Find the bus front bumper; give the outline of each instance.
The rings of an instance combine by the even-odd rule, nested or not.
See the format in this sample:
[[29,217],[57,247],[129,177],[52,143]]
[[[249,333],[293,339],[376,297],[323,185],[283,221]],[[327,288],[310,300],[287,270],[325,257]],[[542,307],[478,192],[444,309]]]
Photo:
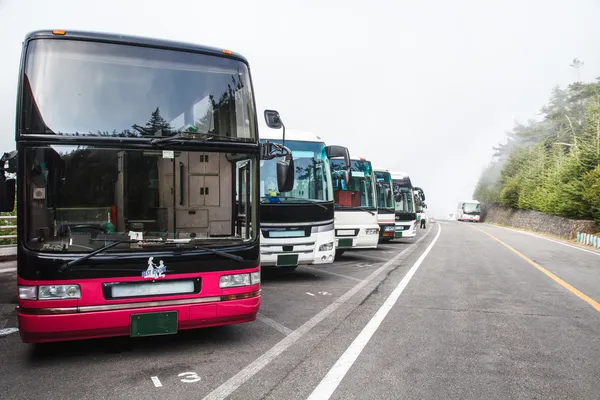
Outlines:
[[[23,342],[28,343],[54,342],[120,336],[132,336],[132,316],[141,315],[147,313],[177,313],[177,327],[176,331],[207,327],[241,323],[254,321],[260,306],[260,289],[249,293],[211,298],[198,298],[198,300],[215,300],[195,303],[189,299],[178,301],[186,304],[169,303],[158,301],[152,303],[157,304],[163,303],[166,305],[155,305],[146,307],[99,311],[86,311],[86,307],[73,307],[46,309],[17,307],[19,331]],[[94,308],[101,310],[101,305]]]
[[416,228],[417,226],[415,222],[408,222],[406,223],[397,223],[395,226],[395,237],[396,239],[403,238],[411,238],[416,237]]
[[[245,299],[222,301],[200,304],[187,304],[106,311],[83,312],[63,310],[61,314],[39,314],[44,309],[31,309],[17,308],[17,313],[21,338],[24,343],[33,343],[54,342],[118,336],[130,336],[132,316],[139,314],[165,312],[177,312],[177,331],[191,329],[255,321],[260,304],[260,295],[258,290],[253,297]],[[54,312],[61,312],[55,308]]]
[[352,237],[344,236],[336,236],[336,249],[344,250],[359,249],[376,249],[378,245],[379,241],[379,226],[374,234],[365,234],[363,229],[359,230],[362,231],[357,235]]

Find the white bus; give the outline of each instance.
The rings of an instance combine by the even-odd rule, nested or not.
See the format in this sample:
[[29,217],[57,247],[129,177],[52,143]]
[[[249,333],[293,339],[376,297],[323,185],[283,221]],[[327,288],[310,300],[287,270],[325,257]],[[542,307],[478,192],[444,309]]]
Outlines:
[[408,174],[403,172],[392,172],[392,179],[395,198],[395,238],[411,238],[416,236],[417,220],[417,213],[415,205],[414,189]]
[[459,202],[457,208],[456,213],[456,220],[461,221],[480,222],[481,214],[481,209],[480,202],[476,200],[465,201]]
[[[349,159],[348,149],[340,146],[326,146],[322,138],[313,133],[294,130],[285,130],[285,147],[292,152],[294,179],[294,186],[289,192],[277,192],[277,164],[282,158],[261,161],[259,187],[260,197],[261,265],[265,267],[283,267],[291,270],[302,264],[324,264],[333,262],[335,253],[334,210],[332,180],[329,161],[330,156]],[[261,127],[260,140],[282,145],[283,141],[282,131]]]
[[377,198],[378,216],[378,221],[380,228],[380,232],[379,237],[381,242],[393,240],[395,235],[395,202],[393,190],[393,185],[391,173],[387,169],[381,168],[375,168]]
[[376,196],[376,184],[374,172],[370,161],[362,158],[351,160],[350,164],[351,176],[347,185],[342,178],[347,170],[347,164],[342,160],[335,159],[330,161],[333,177],[335,216],[336,246],[336,257],[341,256],[346,249],[360,249],[377,248],[380,228],[378,222]]

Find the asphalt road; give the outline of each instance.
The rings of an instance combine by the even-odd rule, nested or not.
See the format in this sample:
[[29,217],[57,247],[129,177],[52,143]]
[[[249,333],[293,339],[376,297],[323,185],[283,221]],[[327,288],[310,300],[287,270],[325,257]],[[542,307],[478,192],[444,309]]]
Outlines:
[[405,399],[532,399],[600,399],[600,253],[493,226],[442,221],[418,232],[417,239],[382,245],[379,250],[346,252],[340,262],[315,268],[300,267],[296,272],[263,278],[263,295],[259,320],[248,324],[184,332],[174,336],[139,339],[120,338],[35,346],[22,344],[17,333],[3,334],[1,330],[17,326],[14,314],[15,279],[11,264],[0,264],[0,398],[89,399],[143,398],[148,399]]

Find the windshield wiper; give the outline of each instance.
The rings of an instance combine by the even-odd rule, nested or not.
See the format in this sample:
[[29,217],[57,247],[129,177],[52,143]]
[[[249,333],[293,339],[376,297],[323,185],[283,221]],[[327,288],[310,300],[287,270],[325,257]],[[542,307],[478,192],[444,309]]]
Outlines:
[[235,255],[215,249],[199,246],[192,243],[181,243],[158,240],[154,241],[134,240],[117,240],[112,243],[106,245],[94,251],[83,256],[65,263],[58,268],[58,272],[63,272],[69,269],[75,265],[79,264],[95,256],[96,255],[121,244],[130,243],[158,243],[166,245],[175,245],[177,249],[181,250],[188,249],[193,249],[205,251],[214,254],[219,255],[223,257],[232,259],[239,262],[244,260],[243,257]]
[[206,133],[199,133],[191,131],[178,131],[172,136],[152,139],[150,143],[154,145],[158,145],[174,141],[179,141],[183,142],[183,140],[190,140],[195,139],[201,142],[204,142],[212,139],[216,136],[214,134]]
[[281,197],[276,197],[280,199],[298,200],[305,201],[316,205],[326,210],[328,209],[327,207],[322,204],[318,201],[310,199],[294,197],[290,197],[285,196]]
[[117,240],[83,256],[70,261],[65,263],[58,268],[58,272],[63,272],[67,270],[73,266],[85,261],[93,257],[98,254],[103,252],[113,247],[115,247],[121,244],[128,243],[139,243],[139,240]]
[[338,205],[337,209],[340,211],[342,211],[346,209],[356,209],[370,213],[371,215],[375,215],[375,212],[371,210],[367,209],[363,207],[354,206],[352,207],[339,207]]
[[222,251],[211,248],[201,246],[191,243],[188,243],[178,246],[179,249],[192,249],[204,251],[217,255],[234,260],[239,262],[244,261],[244,258],[240,256],[232,254]]

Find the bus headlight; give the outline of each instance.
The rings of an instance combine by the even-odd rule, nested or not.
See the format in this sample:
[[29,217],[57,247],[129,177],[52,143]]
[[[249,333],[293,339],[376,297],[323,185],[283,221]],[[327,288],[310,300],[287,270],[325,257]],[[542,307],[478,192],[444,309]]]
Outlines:
[[75,284],[71,284],[69,285],[59,285],[39,286],[38,297],[39,300],[71,299],[76,299],[81,298],[81,293],[80,286]]
[[252,272],[250,275],[251,280],[252,284],[260,284],[261,282],[261,275],[260,271],[256,272]]
[[319,247],[318,251],[322,252],[323,251],[329,251],[333,250],[334,244],[333,242],[329,242],[329,243],[324,244]]
[[37,287],[35,286],[19,286],[18,289],[19,298],[25,300],[36,300],[37,298]]
[[250,274],[246,273],[245,274],[241,274],[225,275],[221,276],[219,284],[220,288],[230,288],[235,287],[246,286],[251,285],[251,279]]
[[368,235],[372,235],[380,233],[379,232],[379,228],[372,228],[368,229],[365,229],[365,233]]

